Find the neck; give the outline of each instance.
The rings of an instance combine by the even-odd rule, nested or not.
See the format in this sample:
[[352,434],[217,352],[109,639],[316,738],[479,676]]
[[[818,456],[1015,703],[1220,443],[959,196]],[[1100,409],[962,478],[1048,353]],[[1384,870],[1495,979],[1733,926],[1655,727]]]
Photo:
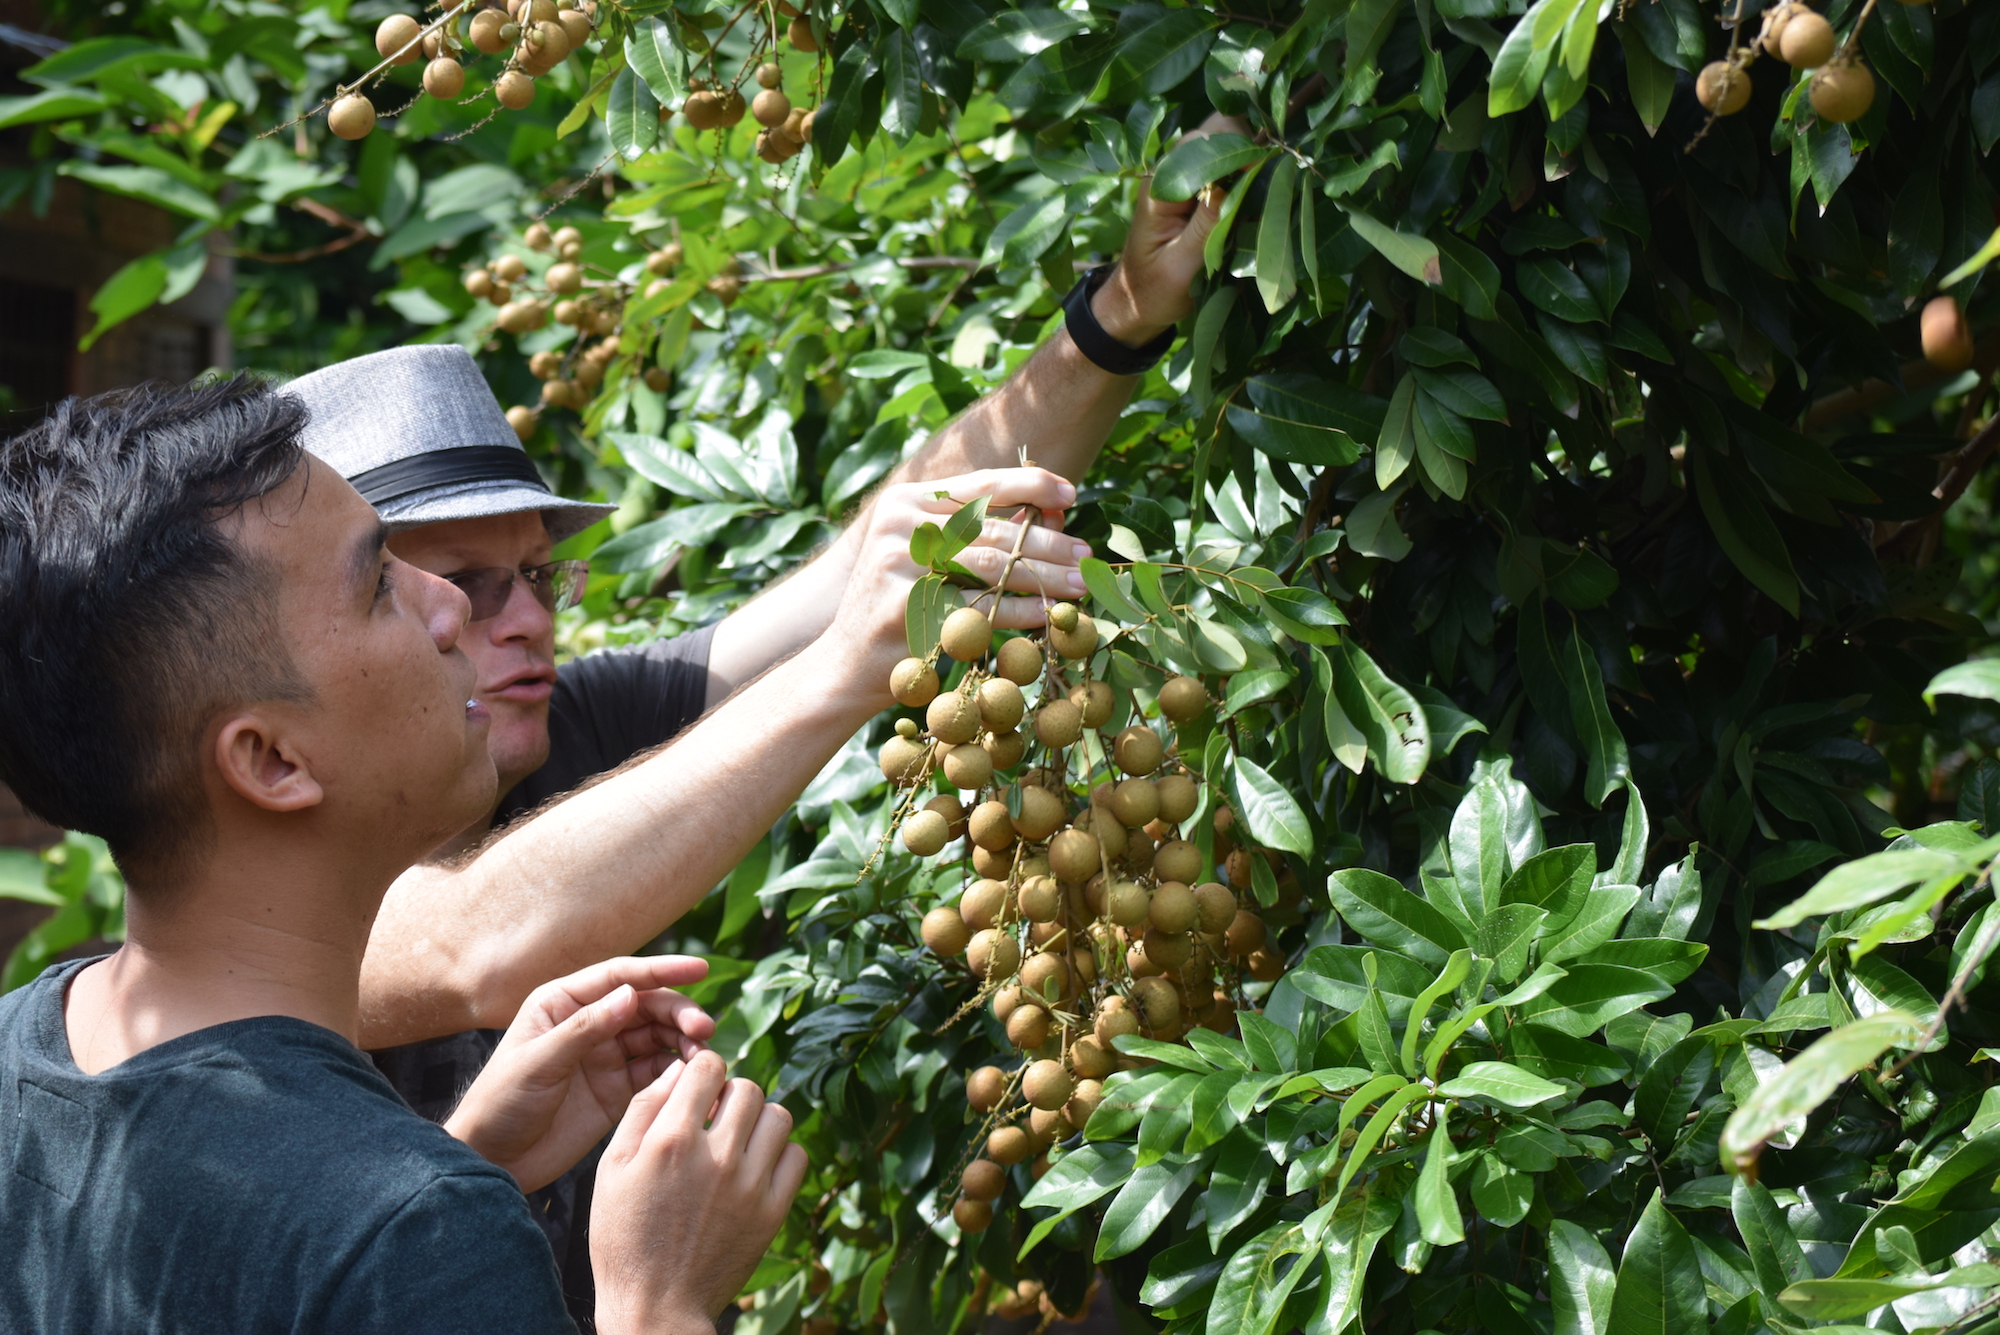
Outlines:
[[359,974],[370,926],[393,872],[345,866],[296,845],[261,858],[245,848],[215,854],[201,876],[154,895],[141,885],[128,904],[128,944],[114,955],[84,970],[72,981],[65,1014],[72,1055],[81,1069],[93,1075],[172,1038],[236,1020],[271,1015],[304,1019],[354,1040],[359,1034]]

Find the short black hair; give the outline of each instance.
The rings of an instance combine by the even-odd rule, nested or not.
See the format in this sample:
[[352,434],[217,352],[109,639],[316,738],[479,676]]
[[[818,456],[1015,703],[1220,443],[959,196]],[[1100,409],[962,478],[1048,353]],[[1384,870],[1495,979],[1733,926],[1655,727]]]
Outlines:
[[125,867],[168,877],[209,829],[198,747],[215,715],[234,704],[311,698],[277,629],[276,572],[232,543],[221,527],[241,507],[281,486],[301,466],[305,406],[253,375],[174,385],[157,382],[97,396],[64,400],[41,424],[0,444],[0,775],[27,808],[54,824],[102,836]]

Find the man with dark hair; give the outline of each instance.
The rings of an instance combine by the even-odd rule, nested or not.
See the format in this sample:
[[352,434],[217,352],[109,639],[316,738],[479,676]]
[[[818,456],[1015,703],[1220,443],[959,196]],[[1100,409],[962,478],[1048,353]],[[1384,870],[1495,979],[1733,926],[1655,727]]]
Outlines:
[[413,1114],[358,1050],[361,956],[383,893],[410,864],[492,807],[496,780],[471,663],[457,645],[470,610],[462,591],[393,557],[380,516],[336,473],[301,450],[302,405],[246,377],[177,390],[154,387],[63,404],[37,429],[0,445],[0,774],[39,815],[106,837],[128,874],[128,944],[111,956],[57,966],[0,1001],[0,1109],[13,1171],[0,1176],[0,1328],[9,1331],[569,1331],[552,1257],[520,1194],[553,1180],[615,1127],[597,1175],[594,1246],[600,1331],[709,1332],[780,1225],[805,1171],[785,1113],[699,1046],[713,1024],[668,987],[701,977],[698,959],[612,959],[535,990],[443,1129]]

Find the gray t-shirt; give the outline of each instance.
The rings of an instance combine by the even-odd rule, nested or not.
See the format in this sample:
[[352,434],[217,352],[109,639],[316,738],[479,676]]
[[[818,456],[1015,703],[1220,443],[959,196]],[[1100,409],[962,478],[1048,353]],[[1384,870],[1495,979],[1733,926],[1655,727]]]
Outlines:
[[162,1043],[98,1075],[84,1076],[71,1057],[63,1016],[65,988],[88,960],[55,965],[30,984],[0,998],[0,1123],[11,1146],[10,1170],[0,1184],[0,1330],[38,1335],[223,1335],[572,1333],[548,1246],[510,1176],[409,1110],[361,1052],[338,1034],[293,1017],[260,1017],[218,1025]]
[[[495,825],[502,825],[665,742],[701,715],[706,695],[712,626],[682,636],[631,648],[601,651],[563,665],[550,704],[551,753],[545,764],[502,798]],[[434,1121],[443,1121],[490,1057],[502,1032],[483,1029],[370,1053],[376,1065],[415,1110]],[[593,1330],[594,1286],[589,1257],[587,1224],[597,1157],[595,1152],[568,1173],[528,1197],[530,1209],[554,1252],[569,1313],[583,1331]]]

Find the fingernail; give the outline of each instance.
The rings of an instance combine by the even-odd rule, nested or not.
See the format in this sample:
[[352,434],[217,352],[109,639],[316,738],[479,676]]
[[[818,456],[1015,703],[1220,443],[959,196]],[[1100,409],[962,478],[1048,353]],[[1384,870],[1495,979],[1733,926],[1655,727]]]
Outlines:
[[1066,576],[1066,585],[1070,591],[1077,593],[1083,592],[1087,586],[1081,571],[1069,571]]
[[1065,481],[1057,488],[1057,494],[1066,504],[1074,500],[1077,493],[1074,485]]
[[1088,558],[1092,553],[1092,548],[1087,542],[1077,541],[1073,543],[1073,558],[1078,561]]

